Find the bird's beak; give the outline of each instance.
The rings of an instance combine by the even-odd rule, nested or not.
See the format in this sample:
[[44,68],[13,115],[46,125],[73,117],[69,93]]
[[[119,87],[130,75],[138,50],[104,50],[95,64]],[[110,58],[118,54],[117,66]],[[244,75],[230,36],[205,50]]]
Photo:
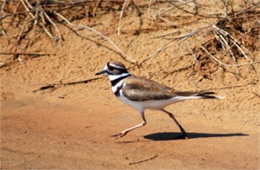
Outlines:
[[102,71],[96,73],[95,75],[105,74],[106,72],[106,70],[102,70]]

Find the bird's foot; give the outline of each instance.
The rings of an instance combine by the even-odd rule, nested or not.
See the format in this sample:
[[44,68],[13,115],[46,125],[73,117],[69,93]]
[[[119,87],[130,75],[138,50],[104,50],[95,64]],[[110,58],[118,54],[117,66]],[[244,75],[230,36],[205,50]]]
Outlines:
[[128,133],[126,132],[122,131],[124,132],[117,133],[119,134],[111,135],[111,137],[120,138],[126,135]]

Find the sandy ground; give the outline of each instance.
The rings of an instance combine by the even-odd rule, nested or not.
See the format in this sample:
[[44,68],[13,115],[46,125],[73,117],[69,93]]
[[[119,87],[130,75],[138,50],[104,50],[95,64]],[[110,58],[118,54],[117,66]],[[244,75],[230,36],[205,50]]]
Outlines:
[[[2,102],[1,119],[1,165],[3,169],[30,168],[78,168],[99,169],[104,168],[121,169],[170,169],[174,168],[179,169],[259,169],[259,124],[241,121],[248,114],[252,114],[252,110],[246,111],[218,111],[210,109],[204,109],[200,105],[213,105],[217,102],[222,103],[226,101],[189,101],[171,106],[167,109],[177,113],[175,115],[187,131],[190,139],[186,140],[178,139],[179,131],[178,127],[163,113],[156,111],[146,111],[148,125],[129,134],[123,138],[117,139],[109,136],[140,122],[140,118],[137,112],[114,99],[113,93],[106,90],[94,90],[87,87],[84,99],[79,99],[73,94],[68,94],[74,99],[69,99],[58,96],[55,102],[48,96],[41,95],[33,96],[25,96],[20,99],[7,100]],[[236,115],[236,118],[227,118],[223,116],[228,114]],[[67,89],[62,92],[71,91]],[[186,102],[190,108],[187,108]]]
[[[225,96],[225,100],[202,100],[188,101],[168,106],[167,109],[173,113],[188,133],[189,140],[178,139],[179,129],[169,117],[160,111],[146,111],[147,125],[130,133],[125,137],[116,139],[110,136],[141,122],[141,119],[138,112],[117,100],[111,90],[110,82],[104,77],[83,83],[69,84],[65,83],[87,80],[95,78],[94,73],[102,69],[108,60],[120,60],[130,67],[131,65],[122,59],[113,49],[110,44],[85,30],[81,32],[86,38],[79,37],[65,28],[61,28],[64,34],[65,41],[57,44],[44,36],[33,45],[32,52],[42,51],[53,55],[29,59],[21,63],[12,61],[10,65],[0,69],[1,85],[1,169],[58,169],[62,168],[71,169],[214,169],[260,169],[260,124],[259,120],[260,104],[259,64],[254,65],[258,74],[249,67],[241,67],[241,76],[239,81],[233,73],[221,69],[211,74],[209,79],[202,79],[199,73],[195,73],[194,80],[190,76],[192,71],[188,69],[180,69],[186,67],[193,61],[191,55],[187,57],[187,50],[176,45],[163,51],[151,60],[138,67],[132,67],[129,72],[160,82],[177,90],[203,90],[212,89],[220,95]],[[99,23],[94,27],[111,38],[130,56],[137,60],[142,60],[168,41],[163,40],[151,39],[151,37],[172,32],[172,27],[161,29],[157,28],[153,30],[154,25],[144,25],[144,30],[150,30],[135,36],[131,33],[137,28],[134,17],[127,20],[122,20],[123,29],[125,33],[118,37],[115,31],[117,27],[112,23],[117,23],[118,15],[112,14],[107,14],[102,17],[90,20],[83,20],[84,24]],[[201,27],[204,22],[193,22],[193,25],[185,25],[180,19],[179,23],[183,25],[174,29],[184,32],[191,27]],[[11,45],[6,42],[0,45],[2,51],[12,51]],[[61,83],[66,85],[57,85],[53,88],[42,90],[36,90],[41,87]],[[1,62],[11,61],[7,56],[1,56]]]

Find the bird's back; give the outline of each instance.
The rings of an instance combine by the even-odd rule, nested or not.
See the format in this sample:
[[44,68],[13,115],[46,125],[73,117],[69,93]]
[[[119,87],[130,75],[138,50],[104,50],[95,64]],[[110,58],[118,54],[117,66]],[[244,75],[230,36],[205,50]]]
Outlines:
[[140,77],[132,75],[126,79],[122,80],[124,81],[123,83],[125,84],[122,89],[123,93],[129,100],[135,101],[139,101],[158,100],[166,100],[170,98],[174,97],[174,90],[164,85],[162,85],[152,80],[150,80]]

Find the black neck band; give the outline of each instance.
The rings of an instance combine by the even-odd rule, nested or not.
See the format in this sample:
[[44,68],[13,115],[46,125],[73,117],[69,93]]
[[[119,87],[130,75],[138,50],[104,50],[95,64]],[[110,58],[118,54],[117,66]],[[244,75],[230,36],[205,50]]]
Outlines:
[[111,81],[112,86],[114,86],[119,82],[125,78],[126,78],[131,75],[129,73],[128,75],[121,77],[117,79]]

